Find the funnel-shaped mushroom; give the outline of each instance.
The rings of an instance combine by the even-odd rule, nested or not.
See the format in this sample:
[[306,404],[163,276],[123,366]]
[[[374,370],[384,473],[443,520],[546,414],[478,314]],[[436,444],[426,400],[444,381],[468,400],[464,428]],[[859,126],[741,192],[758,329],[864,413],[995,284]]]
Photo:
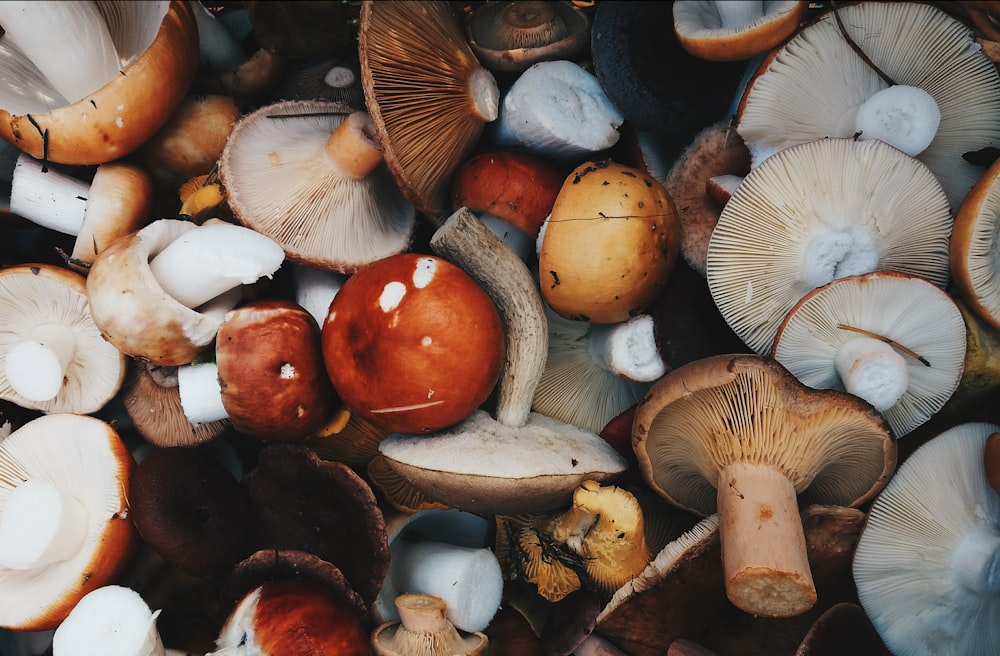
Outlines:
[[281,245],[289,259],[319,268],[349,273],[364,264],[407,249],[415,226],[415,211],[382,165],[383,153],[368,115],[341,103],[303,100],[269,104],[243,117],[235,124],[219,162],[219,172],[231,210],[241,223],[268,236]]
[[796,304],[779,326],[772,349],[772,355],[804,384],[816,388],[845,390],[866,400],[882,412],[898,439],[926,421],[945,405],[961,381],[966,352],[966,326],[962,314],[950,295],[926,279],[896,272],[873,272],[839,279],[809,293]]
[[80,599],[90,591],[112,582],[123,570],[139,541],[128,515],[127,489],[135,463],[116,431],[106,422],[84,414],[46,414],[29,422],[0,442],[0,563],[0,626],[18,630],[55,629]]
[[195,17],[189,3],[176,0],[170,2],[106,3],[96,2],[4,3],[0,17],[5,31],[0,46],[4,82],[0,86],[0,136],[34,158],[67,164],[100,164],[118,159],[137,149],[167,121],[189,90],[198,64],[198,35]]
[[506,326],[506,362],[500,377],[495,418],[481,409],[448,430],[421,435],[395,433],[386,438],[379,447],[389,464],[429,497],[456,508],[490,514],[512,514],[551,510],[569,501],[574,488],[584,480],[605,481],[626,469],[624,459],[598,435],[530,411],[532,399],[545,362],[547,335],[544,307],[535,281],[522,260],[464,207],[450,217],[431,239],[431,248],[459,263],[491,295]]
[[713,299],[732,330],[754,351],[764,354],[771,346],[778,324],[802,295],[833,280],[877,270],[890,270],[919,275],[944,288],[948,278],[948,241],[953,219],[939,181],[923,163],[878,140],[824,139],[787,148],[764,161],[745,177],[724,207],[710,239],[707,253],[706,276]]
[[994,653],[1000,641],[1000,627],[995,620],[1000,610],[1000,496],[989,485],[983,465],[984,447],[990,435],[1000,430],[997,424],[978,422],[956,425],[926,442],[909,456],[874,501],[854,555],[853,572],[860,602],[888,648],[895,654],[948,656],[960,654],[985,656]]
[[[954,210],[982,171],[961,156],[1000,143],[1000,76],[965,25],[927,2],[862,2],[836,7],[803,29],[764,60],[750,82],[739,104],[737,128],[751,151],[755,167],[777,150],[819,138],[852,138],[860,129],[870,133],[871,128],[855,123],[858,113],[887,90],[908,87],[902,103],[887,102],[875,110],[880,116],[892,118],[886,129],[908,139],[910,127],[898,125],[900,120],[920,123],[926,118],[910,108],[912,95],[931,100],[941,117],[927,148],[915,155],[936,175]],[[816,89],[814,93],[802,93],[803,88]]]
[[675,369],[657,382],[636,411],[632,439],[643,475],[652,488],[673,504],[704,516],[718,511],[727,594],[736,606],[752,614],[781,617],[797,615],[809,609],[817,599],[807,557],[803,530],[798,510],[798,501],[855,507],[874,496],[885,484],[896,466],[896,443],[884,418],[867,402],[841,391],[808,389],[772,358],[752,355],[724,355],[706,358]]
[[0,270],[0,353],[3,365],[0,369],[0,396],[23,407],[48,412],[70,412],[86,414],[100,410],[117,394],[125,379],[126,361],[122,353],[103,339],[92,317],[83,276],[67,269],[49,264],[20,264]]
[[434,222],[447,214],[449,206],[448,187],[452,174],[474,149],[486,124],[496,119],[498,114],[499,90],[495,79],[476,59],[450,3],[440,0],[419,3],[396,0],[367,1],[362,3],[358,41],[366,103],[384,152],[385,160],[407,198]]

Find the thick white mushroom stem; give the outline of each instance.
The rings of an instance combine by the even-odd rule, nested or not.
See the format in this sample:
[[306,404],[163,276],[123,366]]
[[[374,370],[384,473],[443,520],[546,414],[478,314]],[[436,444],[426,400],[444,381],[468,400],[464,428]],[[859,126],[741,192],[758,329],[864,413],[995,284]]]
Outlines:
[[625,322],[614,324],[592,324],[588,330],[588,347],[592,358],[599,366],[622,378],[639,382],[649,382],[659,378],[665,374],[666,366],[659,354],[655,340],[655,327],[653,319],[650,315],[639,315]]
[[228,414],[223,403],[221,386],[219,381],[217,365],[211,361],[202,363],[182,365],[176,368],[178,391],[183,412],[192,425],[208,423],[227,418]]
[[835,367],[839,376],[847,391],[869,402],[881,412],[885,411],[894,406],[906,392],[908,385],[908,368],[906,360],[888,343],[873,337],[859,336],[846,342],[839,347],[834,359]]
[[765,15],[762,0],[719,0],[713,3],[721,24],[720,28],[730,28],[750,25]]
[[392,648],[399,654],[420,654],[424,656],[450,656],[467,653],[470,645],[447,618],[447,603],[441,598],[433,595],[421,594],[401,594],[394,601],[402,625],[393,635],[391,640]]
[[8,382],[15,392],[32,402],[43,402],[55,398],[63,388],[66,370],[76,353],[76,341],[72,331],[60,324],[47,324],[36,327],[28,340],[23,341],[11,347],[4,358],[4,371]]
[[0,566],[17,570],[35,569],[66,560],[76,555],[82,547],[89,528],[89,513],[84,504],[74,497],[42,479],[30,479],[19,484],[8,494],[0,519]]
[[804,532],[798,509],[796,494],[792,483],[779,469],[766,464],[736,462],[724,466],[720,472],[717,489],[720,538],[727,595],[733,604],[751,614],[772,617],[788,617],[800,614],[814,605],[816,594],[807,555]]
[[383,160],[383,153],[372,120],[366,112],[359,111],[349,114],[334,130],[326,142],[326,153],[333,162],[345,175],[355,179],[366,178]]
[[496,557],[490,549],[467,547],[429,540],[418,540],[394,550],[389,573],[390,579],[395,588],[406,593],[433,595],[442,599],[447,606],[447,619],[458,629],[471,632],[480,631],[486,627],[500,606],[503,592],[503,575]]
[[[101,88],[119,73],[120,61],[107,25],[95,2],[90,1],[70,2],[47,1],[43,2],[0,2],[0,23],[3,27],[5,40],[13,43],[42,73],[55,91],[70,104]],[[73,65],[67,65],[67,57],[71,58]]]
[[487,293],[496,305],[505,327],[505,360],[499,381],[495,418],[502,425],[515,428],[526,425],[535,392],[544,371],[548,346],[548,329],[544,306],[537,286],[525,263],[496,235],[492,232],[467,208],[460,208],[447,219],[431,238],[430,245],[435,253],[463,268]]
[[905,85],[893,85],[877,92],[859,106],[855,121],[855,127],[860,139],[878,139],[913,157],[924,151],[934,139],[940,123],[941,112],[934,98],[922,88]]
[[253,283],[263,277],[269,277],[279,268],[284,259],[284,252],[281,246],[262,234],[245,227],[221,222],[208,222],[184,233],[170,243],[150,260],[149,267],[157,282],[168,295],[189,308],[197,308],[235,287]]
[[43,162],[23,153],[16,161],[11,182],[10,211],[42,227],[64,234],[75,236],[79,234],[84,221],[90,189],[89,183],[46,166]]
[[478,67],[471,73],[468,81],[469,99],[474,113],[484,122],[488,123],[497,119],[499,112],[500,92],[496,80],[490,72],[484,68]]
[[53,656],[163,656],[167,653],[155,624],[160,610],[153,612],[138,592],[130,588],[117,585],[109,585],[95,589],[83,597],[53,633]]
[[966,585],[970,591],[980,594],[985,597],[997,595],[1000,591],[1000,532],[996,527],[986,523],[979,523],[962,537],[952,558],[952,565],[956,580]]

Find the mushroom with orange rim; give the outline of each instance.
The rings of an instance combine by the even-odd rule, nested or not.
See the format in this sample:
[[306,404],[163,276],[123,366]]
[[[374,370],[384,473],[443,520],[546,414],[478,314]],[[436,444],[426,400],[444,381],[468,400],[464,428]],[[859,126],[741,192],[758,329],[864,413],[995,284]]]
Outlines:
[[[821,138],[852,138],[862,129],[861,139],[884,138],[904,149],[914,146],[909,152],[926,164],[940,182],[954,211],[982,171],[961,156],[1000,143],[1000,75],[965,25],[929,3],[905,2],[860,2],[831,8],[766,57],[749,81],[737,108],[737,129],[751,151],[754,167],[779,149]],[[912,142],[913,130],[934,118],[917,107],[925,105],[940,117],[937,125]],[[859,126],[854,117],[868,112],[866,105],[874,110],[876,122]],[[804,84],[824,92],[805,95],[798,93]]]
[[966,327],[962,314],[949,294],[924,278],[900,273],[877,271],[838,279],[805,295],[789,312],[779,326],[771,350],[771,355],[801,381],[810,387],[845,390],[866,400],[882,412],[898,439],[928,420],[942,408],[958,387],[963,373],[966,351]]
[[88,415],[55,413],[35,418],[0,442],[0,487],[2,511],[0,519],[0,589],[0,627],[22,631],[54,629],[86,593],[115,581],[125,570],[140,541],[128,515],[127,490],[135,463],[116,430],[110,424]]
[[832,138],[795,145],[775,154],[750,171],[724,206],[709,242],[706,261],[706,276],[714,303],[731,328],[752,350],[763,354],[771,347],[778,324],[803,295],[837,278],[888,269],[922,276],[943,288],[949,279],[948,244],[953,218],[943,189],[926,165],[879,140],[858,141]]
[[69,269],[50,264],[16,264],[0,270],[0,353],[4,362],[0,374],[0,396],[23,407],[48,412],[94,413],[106,406],[121,389],[125,378],[127,361],[122,353],[103,339],[92,317],[83,276]]
[[956,213],[949,243],[952,281],[956,293],[973,311],[993,328],[1000,329],[1000,280],[995,255],[998,245],[998,229],[1000,219],[1000,159],[983,173],[963,199]]
[[799,501],[854,507],[872,499],[889,479],[896,467],[897,449],[888,424],[875,408],[858,397],[838,390],[816,390],[805,386],[776,361],[763,355],[716,355],[677,368],[659,380],[637,409],[633,427],[633,443],[644,478],[657,493],[680,507],[704,516],[718,511],[723,552],[722,559],[727,595],[734,605],[751,614],[773,617],[792,617],[808,610],[816,603],[816,590],[806,553],[804,533],[798,510]]
[[268,104],[242,117],[233,128],[219,162],[219,174],[230,209],[240,222],[280,243],[289,260],[342,273],[352,273],[362,265],[408,249],[415,226],[415,211],[382,165],[384,152],[368,114],[340,103],[311,100],[294,100]]
[[676,0],[673,4],[673,26],[679,42],[686,51],[699,58],[714,61],[744,60],[769,51],[794,34],[805,17],[809,6],[806,0],[786,0],[777,2],[722,1],[708,0]]
[[983,462],[985,444],[1000,426],[985,421],[957,424],[927,441],[902,462],[897,472],[872,503],[867,522],[855,549],[852,572],[861,604],[891,653],[912,655],[991,654],[1000,640],[1000,629],[993,620],[1000,609],[1000,496],[988,483]]
[[28,8],[18,3],[6,3],[1,19],[6,31],[3,41],[4,67],[10,74],[0,93],[0,136],[37,159],[65,164],[101,164],[122,158],[137,149],[162,126],[185,97],[194,78],[198,62],[198,36],[196,20],[189,3],[175,0],[169,2],[129,3],[111,8],[96,2],[56,3]]
[[[440,0],[417,3],[396,0],[366,1],[361,6],[358,43],[365,100],[388,166],[406,197],[435,224],[448,215],[448,185],[455,170],[474,150],[486,125],[498,118],[499,88],[493,75],[479,63],[466,38],[459,19],[450,3]],[[414,103],[427,107],[427,111],[413,112]]]

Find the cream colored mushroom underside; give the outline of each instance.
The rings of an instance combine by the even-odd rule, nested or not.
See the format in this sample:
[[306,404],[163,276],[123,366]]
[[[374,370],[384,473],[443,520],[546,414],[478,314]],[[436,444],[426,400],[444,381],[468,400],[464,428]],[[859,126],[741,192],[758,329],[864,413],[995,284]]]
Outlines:
[[1000,184],[993,183],[984,195],[974,222],[965,263],[975,296],[996,322],[1000,322]]

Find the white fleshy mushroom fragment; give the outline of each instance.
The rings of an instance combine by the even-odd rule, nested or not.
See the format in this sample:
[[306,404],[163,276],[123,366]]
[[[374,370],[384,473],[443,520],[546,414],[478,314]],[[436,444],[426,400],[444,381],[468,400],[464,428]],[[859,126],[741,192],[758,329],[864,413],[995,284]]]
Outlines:
[[264,277],[270,277],[282,264],[285,254],[281,246],[263,234],[242,226],[220,222],[199,226],[180,235],[150,260],[150,269],[163,290],[174,299],[190,308],[195,308],[240,285],[251,284]]
[[665,373],[666,367],[656,347],[654,321],[650,315],[639,315],[625,322],[616,324],[593,324],[589,332],[589,350],[595,361],[605,368],[618,376],[640,382],[654,381]]
[[521,74],[503,97],[498,118],[496,139],[499,145],[523,147],[538,155],[558,159],[578,158],[607,149],[615,145],[620,137],[618,129],[624,121],[623,115],[609,100],[596,77],[571,60],[556,60],[534,64]]
[[18,570],[24,570],[41,567],[70,558],[79,552],[88,531],[88,511],[81,502],[42,479],[29,479],[19,484],[9,493],[0,518],[0,566]]
[[47,167],[45,163],[22,153],[17,159],[12,175],[10,199],[10,210],[40,226],[60,233],[76,236],[83,224],[90,186],[87,181],[74,177],[55,168]]
[[82,598],[54,632],[52,643],[52,656],[164,656],[166,652],[155,623],[160,611],[152,611],[139,593],[128,587],[117,585],[107,585],[91,591]]
[[924,151],[934,139],[941,119],[941,112],[934,98],[920,87],[897,84],[876,92],[858,108],[855,124],[859,139],[879,139],[914,157]]
[[51,400],[56,397],[63,388],[66,372],[74,357],[76,350],[76,338],[67,327],[59,324],[45,324],[35,328],[30,338],[11,346],[4,358],[4,373],[8,382],[15,392],[33,402],[39,403]]
[[194,426],[227,418],[228,414],[223,404],[221,387],[219,382],[217,365],[212,361],[203,363],[182,365],[177,368],[178,389],[181,405],[185,415]]
[[444,599],[447,604],[447,617],[458,629],[471,632],[480,631],[486,628],[501,605],[504,582],[503,575],[497,558],[489,548],[475,548],[427,540],[398,544],[393,551],[389,574],[396,589],[406,593],[430,594]]
[[909,382],[907,361],[891,345],[873,337],[861,336],[848,341],[840,346],[835,357],[835,367],[847,391],[866,400],[882,412],[894,406],[906,392]]
[[346,275],[297,263],[293,263],[292,270],[295,292],[295,301],[312,315],[321,327],[326,320],[330,306],[334,298],[347,278]]

